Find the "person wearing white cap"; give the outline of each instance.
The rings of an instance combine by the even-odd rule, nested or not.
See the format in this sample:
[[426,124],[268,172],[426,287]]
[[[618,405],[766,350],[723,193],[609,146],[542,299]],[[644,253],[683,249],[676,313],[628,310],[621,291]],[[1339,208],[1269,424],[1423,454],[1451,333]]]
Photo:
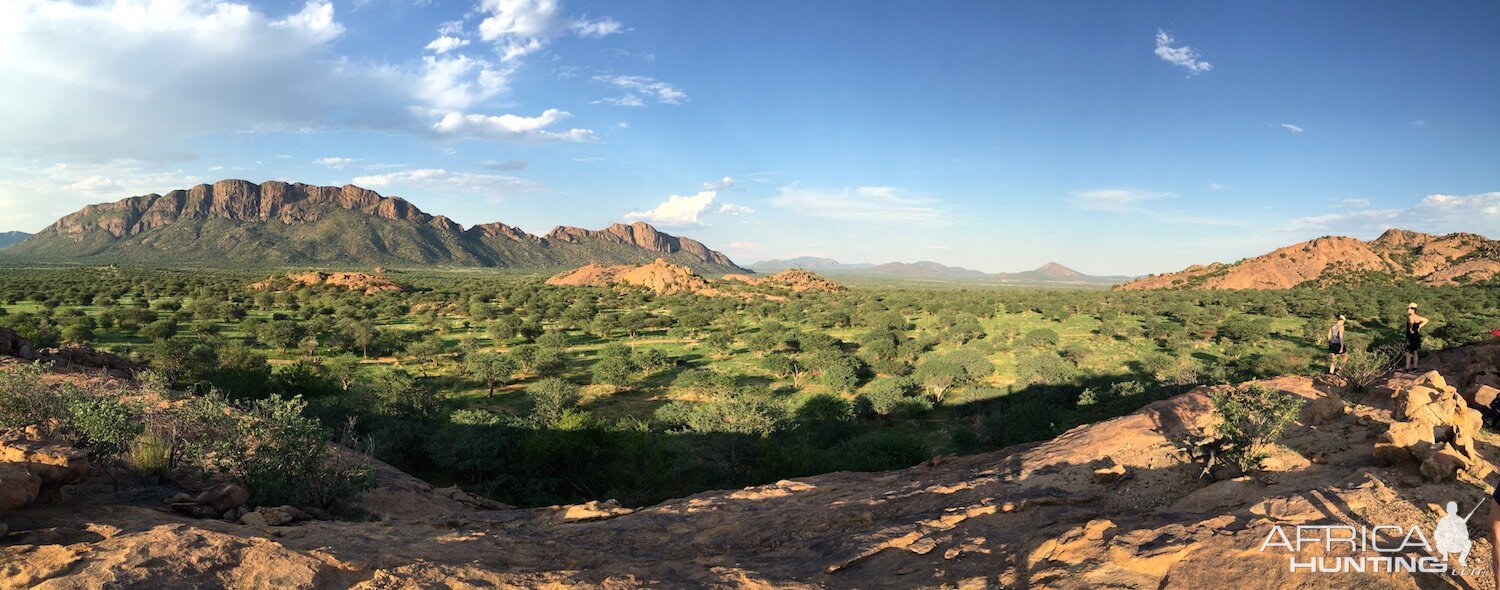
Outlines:
[[1347,351],[1344,340],[1346,317],[1340,313],[1336,318],[1336,322],[1330,327],[1327,338],[1330,363],[1328,371],[1328,375],[1334,375],[1342,361],[1347,361]]
[[1414,302],[1409,304],[1407,311],[1407,319],[1405,329],[1405,338],[1406,342],[1405,353],[1405,367],[1407,371],[1415,370],[1419,359],[1419,353],[1422,342],[1421,329],[1430,321],[1426,318],[1421,316],[1417,313],[1417,304]]

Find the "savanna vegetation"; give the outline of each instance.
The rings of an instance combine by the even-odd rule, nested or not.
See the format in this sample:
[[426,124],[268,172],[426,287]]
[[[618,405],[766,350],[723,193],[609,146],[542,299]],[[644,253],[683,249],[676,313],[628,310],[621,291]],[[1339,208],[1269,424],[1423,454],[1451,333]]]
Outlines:
[[[1500,324],[1500,290],[1491,285],[1436,287],[1386,282],[1339,288],[1274,291],[1118,291],[860,288],[838,293],[780,293],[786,300],[718,298],[543,285],[542,277],[475,271],[399,272],[391,276],[413,289],[370,294],[325,286],[251,290],[266,272],[0,267],[0,322],[41,346],[83,343],[137,359],[150,367],[146,382],[163,390],[186,390],[296,427],[299,437],[328,436],[335,424],[346,440],[411,473],[522,506],[610,498],[632,504],[822,472],[906,467],[938,454],[965,453],[1047,438],[1077,425],[1116,416],[1204,383],[1229,383],[1282,374],[1315,374],[1327,366],[1322,339],[1335,313],[1349,317],[1347,341],[1361,371],[1377,369],[1399,341],[1406,302],[1419,301],[1431,322],[1429,348],[1467,344]],[[118,435],[81,434],[129,450],[147,430]]]

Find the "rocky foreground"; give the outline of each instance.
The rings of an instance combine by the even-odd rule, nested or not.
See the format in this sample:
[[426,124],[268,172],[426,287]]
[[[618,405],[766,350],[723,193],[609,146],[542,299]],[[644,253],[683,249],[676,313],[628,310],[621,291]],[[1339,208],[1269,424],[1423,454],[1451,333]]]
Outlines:
[[[1125,417],[1077,428],[1049,441],[881,473],[833,473],[740,490],[710,492],[632,511],[607,503],[523,510],[481,505],[453,490],[439,491],[387,467],[363,506],[381,519],[367,523],[313,520],[243,524],[176,513],[146,492],[111,492],[96,482],[72,486],[67,500],[32,505],[9,515],[10,533],[0,545],[0,588],[275,588],[679,587],[788,588],[844,587],[1051,588],[1485,588],[1494,586],[1488,570],[1487,502],[1467,523],[1473,543],[1468,573],[1290,573],[1285,548],[1260,549],[1275,525],[1417,526],[1430,535],[1446,501],[1458,502],[1461,515],[1487,498],[1500,437],[1476,427],[1478,411],[1469,407],[1500,375],[1500,345],[1446,352],[1428,361],[1439,373],[1393,375],[1368,393],[1337,397],[1338,389],[1300,377],[1283,377],[1264,384],[1310,400],[1258,474],[1232,478],[1194,458],[1213,419],[1205,389],[1156,403]],[[1321,545],[1304,547],[1301,558],[1321,556]],[[1352,555],[1339,545],[1330,555]]]

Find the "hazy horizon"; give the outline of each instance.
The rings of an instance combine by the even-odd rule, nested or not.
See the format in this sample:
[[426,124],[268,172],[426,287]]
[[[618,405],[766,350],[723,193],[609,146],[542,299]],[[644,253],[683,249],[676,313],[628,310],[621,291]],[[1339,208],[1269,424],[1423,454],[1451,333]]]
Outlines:
[[1500,100],[1499,5],[1475,2],[1435,5],[1204,5],[785,3],[695,5],[690,13],[666,2],[340,0],[301,2],[19,0],[0,6],[0,88],[7,117],[0,119],[0,230],[34,231],[85,205],[229,178],[361,185],[467,225],[499,221],[539,234],[557,225],[589,227],[640,220],[723,251],[742,264],[811,255],[854,263],[931,261],[988,272],[1028,271],[1052,260],[1090,275],[1141,275],[1254,256],[1286,244],[1330,234],[1372,239],[1391,226],[1434,233],[1465,231],[1500,238]]

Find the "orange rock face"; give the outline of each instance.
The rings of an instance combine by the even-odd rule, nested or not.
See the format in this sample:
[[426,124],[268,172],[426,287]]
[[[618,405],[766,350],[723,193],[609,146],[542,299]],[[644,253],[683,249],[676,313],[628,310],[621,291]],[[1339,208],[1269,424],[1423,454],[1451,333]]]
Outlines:
[[[326,273],[314,271],[287,275],[292,285],[308,286],[327,285],[352,290],[361,291],[368,295],[388,291],[405,291],[406,287],[384,277],[359,272],[342,272]],[[278,279],[274,278],[252,284],[253,289],[260,290],[273,289],[278,285]]]
[[1230,264],[1195,265],[1179,272],[1148,276],[1122,285],[1119,289],[1132,290],[1183,288],[1224,289],[1285,289],[1309,282],[1329,282],[1351,273],[1372,272],[1417,278],[1428,284],[1447,284],[1483,280],[1500,274],[1500,243],[1478,235],[1461,233],[1437,236],[1393,228],[1375,240],[1367,242],[1348,237],[1328,236],[1278,249],[1268,254]]

